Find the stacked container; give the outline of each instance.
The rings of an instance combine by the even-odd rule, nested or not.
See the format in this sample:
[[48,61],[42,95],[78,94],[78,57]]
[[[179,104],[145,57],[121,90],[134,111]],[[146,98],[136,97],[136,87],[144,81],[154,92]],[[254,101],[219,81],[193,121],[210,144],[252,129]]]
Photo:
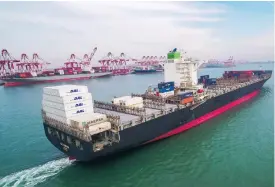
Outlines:
[[88,92],[88,88],[86,86],[68,85],[63,85],[65,86],[45,87],[43,90],[43,94],[42,107],[45,112],[47,117],[52,118],[74,128],[82,130],[86,127],[91,135],[95,134],[111,129],[111,124],[107,121],[107,117],[105,114],[95,113],[94,114],[92,95]]
[[200,84],[204,84],[207,78],[208,79],[209,79],[209,75],[204,75],[200,76],[200,78],[198,80],[199,85]]
[[183,104],[192,103],[194,99],[193,92],[186,92],[182,93],[179,93],[178,96],[179,100],[180,98],[180,104]]
[[214,78],[208,79],[210,78],[206,79],[205,84],[205,85],[209,86],[207,85],[216,85],[216,78]]
[[127,97],[123,97],[123,99],[119,100],[119,105],[124,106],[130,107],[134,107],[143,108],[143,98],[141,97],[131,97],[131,96],[129,97],[125,96]]
[[174,82],[161,82],[163,83],[159,83],[158,86],[158,91],[157,95],[161,96],[162,97],[167,97],[172,96],[174,95],[174,91],[175,87]]
[[112,103],[116,105],[120,105],[120,103],[127,100],[128,99],[133,98],[130,96],[121,96],[123,97],[119,97],[113,98]]
[[[51,114],[53,114],[64,118],[68,118],[76,116],[80,114],[92,113],[94,112],[93,107],[92,97],[90,93],[88,93],[88,90],[86,86],[66,85],[62,86],[50,87],[45,87],[43,90],[43,99],[42,103],[43,109],[46,113]],[[82,99],[86,97],[86,100]]]

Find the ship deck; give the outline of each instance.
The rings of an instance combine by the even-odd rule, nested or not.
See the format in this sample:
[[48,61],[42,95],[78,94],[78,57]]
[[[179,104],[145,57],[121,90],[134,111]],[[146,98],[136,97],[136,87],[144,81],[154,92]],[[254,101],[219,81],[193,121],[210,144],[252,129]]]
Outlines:
[[[139,118],[139,116],[135,115],[128,114],[124,113],[111,110],[104,109],[100,108],[95,108],[95,112],[106,114],[121,116],[120,117],[122,123],[134,120],[138,120]],[[148,115],[156,113],[160,111],[159,109],[147,108],[145,106],[145,111],[146,115]],[[169,104],[165,104],[165,109],[173,108],[177,108],[177,105]]]
[[111,110],[104,109],[100,108],[95,108],[95,112],[100,113],[112,115],[120,116],[121,123],[122,122],[127,122],[132,120],[136,120],[140,117],[139,116],[128,114],[115,111]]

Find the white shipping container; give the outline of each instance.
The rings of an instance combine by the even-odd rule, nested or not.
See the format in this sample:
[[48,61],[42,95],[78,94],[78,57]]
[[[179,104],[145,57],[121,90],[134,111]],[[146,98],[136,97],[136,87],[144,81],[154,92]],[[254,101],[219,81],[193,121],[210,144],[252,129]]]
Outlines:
[[60,75],[64,75],[64,70],[60,69],[62,70],[58,70],[58,72]]
[[42,100],[42,108],[47,107],[49,107],[61,110],[70,110],[79,108],[84,107],[92,106],[93,108],[93,100],[89,99],[89,100],[80,101],[68,103],[64,103],[66,104],[51,102],[53,101]]
[[89,133],[92,135],[97,134],[101,132],[103,132],[111,129],[111,123],[109,122],[102,122],[104,123],[97,124],[89,127]]
[[62,117],[51,113],[47,113],[46,111],[46,116],[48,117],[56,120],[64,123],[70,126],[70,124],[71,120],[68,118]]
[[131,107],[143,108],[144,104],[143,106],[143,103],[140,103],[132,105],[128,106]]
[[143,98],[141,97],[132,97],[134,98],[130,98],[124,101],[120,102],[122,106],[123,105],[126,106],[130,106],[138,104],[143,103]]
[[159,94],[160,96],[165,98],[166,97],[173,96],[174,95],[174,91],[168,91],[170,92],[160,93]]
[[104,114],[98,113],[94,113],[92,114],[87,114],[79,116],[78,116],[71,118],[71,122],[70,122],[72,126],[76,126],[80,128],[81,129],[83,129],[84,126],[90,126],[94,125],[104,122],[108,121],[107,120],[107,116]]
[[43,94],[43,100],[47,101],[51,101],[56,103],[60,103],[64,104],[74,102],[88,100],[92,100],[92,94],[90,93],[81,93],[77,94],[68,96],[61,97],[49,95],[47,94]]
[[73,85],[64,85],[60,86],[46,87],[43,88],[43,93],[50,95],[58,96],[62,97],[63,96],[74,95],[80,93],[88,93],[88,89],[87,86]]
[[123,96],[121,97],[113,98],[112,103],[115,104],[120,104],[121,101],[124,101],[133,97],[129,96]]
[[93,113],[94,113],[94,111],[93,107],[89,106],[90,107],[83,107],[67,111],[61,110],[60,110],[53,108],[45,106],[44,108],[43,106],[43,110],[47,113],[49,113],[57,115],[62,117],[69,118],[84,114]]

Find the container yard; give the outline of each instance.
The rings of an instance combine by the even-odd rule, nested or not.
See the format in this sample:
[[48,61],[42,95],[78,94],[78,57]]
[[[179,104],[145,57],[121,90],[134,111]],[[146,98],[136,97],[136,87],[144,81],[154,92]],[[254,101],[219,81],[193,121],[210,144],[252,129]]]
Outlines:
[[69,58],[64,63],[63,67],[58,67],[50,70],[47,66],[51,64],[43,59],[36,53],[33,54],[32,59],[29,58],[27,54],[23,53],[20,60],[18,60],[11,55],[6,49],[3,49],[0,58],[0,80],[5,83],[0,84],[6,87],[10,87],[44,83],[60,82],[80,80],[85,80],[110,76],[125,75],[133,73],[163,72],[163,62],[165,61],[165,57],[143,56],[140,60],[130,57],[122,53],[117,57],[110,52],[98,61],[99,65],[92,65],[92,60],[97,50],[96,46],[90,54],[84,54],[82,59],[72,53]]

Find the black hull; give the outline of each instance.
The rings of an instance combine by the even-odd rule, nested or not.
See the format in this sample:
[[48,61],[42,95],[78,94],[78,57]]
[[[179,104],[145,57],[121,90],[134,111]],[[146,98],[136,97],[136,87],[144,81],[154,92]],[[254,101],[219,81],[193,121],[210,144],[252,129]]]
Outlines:
[[[261,81],[241,88],[216,97],[210,99],[205,102],[201,105],[192,110],[191,107],[184,108],[175,112],[171,113],[135,126],[126,129],[119,132],[120,134],[120,139],[119,143],[113,143],[113,145],[106,147],[101,151],[95,152],[93,150],[92,144],[81,140],[83,146],[83,150],[81,150],[72,144],[68,144],[66,141],[62,141],[56,137],[49,134],[47,129],[48,127],[53,128],[44,123],[44,127],[45,133],[49,141],[56,147],[61,151],[67,155],[75,158],[80,161],[89,161],[94,159],[98,157],[104,156],[124,150],[130,149],[139,146],[160,136],[172,130],[185,125],[189,122],[193,121],[198,118],[233,102],[249,94],[261,89],[266,80]],[[69,146],[69,148],[66,152],[61,144]]]

